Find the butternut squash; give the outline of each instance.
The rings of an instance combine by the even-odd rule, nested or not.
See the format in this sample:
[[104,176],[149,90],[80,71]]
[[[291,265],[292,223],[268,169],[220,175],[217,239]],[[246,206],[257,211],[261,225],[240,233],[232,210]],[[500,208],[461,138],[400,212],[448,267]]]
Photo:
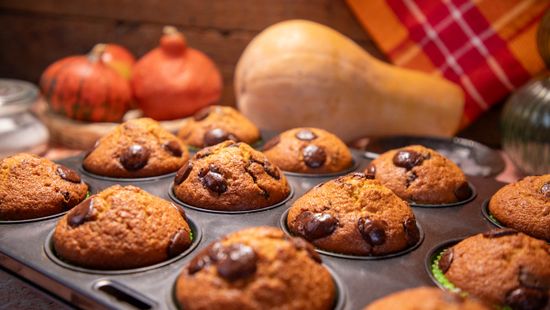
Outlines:
[[279,131],[301,126],[321,127],[336,134],[346,142],[364,136],[396,135],[403,134],[439,136],[452,136],[457,130],[463,113],[464,99],[463,91],[456,85],[442,78],[390,65],[374,58],[351,40],[330,28],[313,22],[301,20],[292,20],[279,23],[269,27],[255,37],[247,47],[238,62],[235,74],[235,90],[239,109],[261,128]]

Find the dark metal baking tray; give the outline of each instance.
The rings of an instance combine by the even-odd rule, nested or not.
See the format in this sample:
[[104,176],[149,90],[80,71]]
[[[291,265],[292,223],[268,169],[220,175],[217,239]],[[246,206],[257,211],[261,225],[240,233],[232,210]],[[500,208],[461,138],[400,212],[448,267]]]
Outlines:
[[[335,177],[316,177],[286,176],[295,191],[290,201],[278,207],[258,212],[231,214],[223,214],[186,208],[186,212],[202,231],[202,238],[196,248],[188,255],[169,264],[145,271],[126,274],[106,274],[81,272],[64,267],[49,259],[43,246],[60,217],[25,223],[0,223],[0,265],[80,308],[111,309],[177,309],[173,299],[173,286],[182,267],[199,251],[220,236],[247,227],[265,225],[280,227],[281,216],[294,201],[315,185]],[[493,227],[482,215],[480,210],[482,202],[504,184],[490,178],[468,177],[477,192],[475,199],[463,205],[443,208],[412,208],[424,233],[424,240],[414,251],[395,257],[376,260],[360,260],[322,255],[323,261],[332,271],[337,281],[341,283],[344,309],[359,309],[377,298],[402,289],[424,285],[434,285],[424,267],[424,259],[429,249],[445,240],[485,231]],[[155,195],[171,201],[169,193],[173,176],[143,181],[124,181],[123,185],[134,184]],[[96,192],[119,182],[115,180],[95,178],[87,174],[82,174],[83,178]],[[354,155],[359,161],[356,171],[363,171],[369,162],[360,150],[353,150]],[[59,161],[72,168],[80,170],[82,156]]]

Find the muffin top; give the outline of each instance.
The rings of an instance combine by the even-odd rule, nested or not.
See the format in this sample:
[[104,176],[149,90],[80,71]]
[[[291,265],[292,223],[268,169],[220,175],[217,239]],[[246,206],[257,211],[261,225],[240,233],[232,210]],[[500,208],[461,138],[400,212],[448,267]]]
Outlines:
[[492,305],[509,306],[513,309],[543,309],[547,306],[550,287],[550,247],[546,242],[528,236],[511,229],[497,229],[473,236],[465,239],[454,246],[445,250],[439,262],[439,267],[449,281],[460,289]]
[[116,127],[109,133],[97,141],[95,146],[84,158],[83,165],[86,170],[95,174],[110,177],[131,178],[157,176],[173,172],[179,169],[189,158],[189,153],[185,144],[172,134],[161,127],[159,123],[149,118],[141,118],[128,121]]
[[114,185],[87,199],[68,212],[57,224],[53,237],[55,251],[60,258],[70,263],[83,267],[98,269],[125,269],[141,267],[157,263],[178,255],[191,245],[191,231],[182,210],[165,200],[149,194],[138,187]]
[[177,282],[176,296],[179,303],[185,310],[202,309],[298,309],[302,310],[313,309],[332,309],[336,295],[335,286],[329,272],[321,263],[321,259],[310,244],[300,238],[289,238],[279,229],[271,227],[255,227],[232,233],[211,244],[195,256],[182,271]]
[[263,154],[255,150],[245,143],[238,143],[231,141],[225,141],[214,146],[206,148],[196,153],[194,157],[183,167],[177,173],[174,182],[174,193],[181,201],[194,206],[208,209],[229,211],[258,209],[272,205],[282,201],[290,194],[290,188],[284,175],[275,165],[271,164]]
[[457,294],[449,293],[433,287],[420,287],[409,289],[394,293],[375,301],[363,310],[391,310],[395,309],[408,310],[490,310],[491,308],[474,299],[463,297]]
[[340,172],[349,168],[353,165],[353,161],[351,153],[346,145],[336,136],[322,129],[309,128],[297,128],[288,130],[273,138],[264,145],[263,150],[268,159],[285,171],[311,174]]
[[248,119],[235,109],[227,106],[217,106],[215,105],[206,107],[200,110],[181,127],[178,133],[178,137],[187,144],[199,148],[214,145],[226,140],[230,140],[238,142],[244,142],[248,144],[252,144],[260,140],[260,132],[256,126]]
[[418,145],[413,145],[397,149],[391,150],[382,154],[372,162],[365,171],[366,174],[378,180],[393,191],[400,197],[408,201],[426,204],[451,203],[468,199],[472,194],[464,174],[456,164],[439,153],[431,149]]
[[420,237],[414,213],[407,203],[377,181],[368,179],[363,173],[351,173],[317,186],[295,201],[288,213],[287,224],[291,232],[311,241],[316,246],[327,251],[358,255],[382,255],[399,251],[417,243]]
[[506,185],[494,194],[489,203],[489,209],[491,214],[500,222],[506,226],[525,233],[537,238],[550,241],[550,174],[539,176],[529,176],[517,182]]
[[36,218],[55,214],[68,210],[86,198],[88,187],[81,179],[77,172],[64,166],[38,156],[26,153],[20,153],[0,160],[0,220],[19,220]]

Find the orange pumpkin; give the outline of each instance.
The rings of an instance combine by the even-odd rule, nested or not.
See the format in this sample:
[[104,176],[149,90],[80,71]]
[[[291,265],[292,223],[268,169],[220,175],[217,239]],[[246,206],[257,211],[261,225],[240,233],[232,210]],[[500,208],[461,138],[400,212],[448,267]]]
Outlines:
[[213,62],[201,52],[187,46],[185,37],[173,27],[164,27],[164,34],[160,40],[160,46],[147,53],[134,66],[131,82],[132,89],[139,108],[143,111],[145,116],[160,120],[168,120],[190,116],[202,108],[217,101],[221,95],[222,83],[221,74]]
[[129,82],[102,61],[102,55],[105,50],[105,45],[99,44],[86,56],[71,56],[60,60],[52,64],[46,69],[41,78],[40,87],[52,110],[73,119],[85,121],[99,122],[103,121],[108,122],[120,121],[125,113],[129,108],[132,97]]
[[113,43],[105,44],[105,49],[103,54],[101,58],[103,62],[112,68],[120,74],[125,78],[129,80],[131,77],[133,67],[136,61],[135,57],[128,50],[122,46]]

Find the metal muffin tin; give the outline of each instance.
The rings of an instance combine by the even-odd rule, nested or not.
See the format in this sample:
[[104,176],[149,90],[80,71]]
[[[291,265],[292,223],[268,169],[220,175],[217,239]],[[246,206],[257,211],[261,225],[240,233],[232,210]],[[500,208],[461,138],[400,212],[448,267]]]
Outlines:
[[[195,248],[164,264],[130,273],[124,272],[79,271],[74,268],[68,268],[50,258],[49,237],[61,217],[56,217],[35,221],[18,223],[0,222],[0,266],[58,297],[80,308],[109,309],[177,309],[173,295],[174,284],[181,270],[198,252],[216,239],[231,232],[249,227],[265,225],[279,227],[282,215],[297,198],[316,185],[336,177],[332,176],[317,177],[287,174],[288,181],[294,192],[290,200],[280,206],[256,212],[233,213],[220,213],[183,207],[202,235]],[[335,309],[360,309],[377,298],[402,289],[433,284],[424,267],[425,258],[430,249],[444,241],[485,231],[494,227],[480,212],[482,202],[504,185],[491,178],[469,177],[469,181],[478,194],[471,201],[452,207],[412,208],[424,233],[424,240],[410,252],[398,256],[374,260],[365,260],[321,254],[324,264],[329,268],[337,285],[339,298]],[[85,172],[80,175],[96,192],[115,184],[139,186],[150,193],[180,205],[170,197],[174,174],[161,177],[133,180],[120,180],[94,176]],[[352,150],[357,165],[355,171],[363,171],[370,161],[361,151]],[[81,171],[82,156],[59,161],[64,165]]]

